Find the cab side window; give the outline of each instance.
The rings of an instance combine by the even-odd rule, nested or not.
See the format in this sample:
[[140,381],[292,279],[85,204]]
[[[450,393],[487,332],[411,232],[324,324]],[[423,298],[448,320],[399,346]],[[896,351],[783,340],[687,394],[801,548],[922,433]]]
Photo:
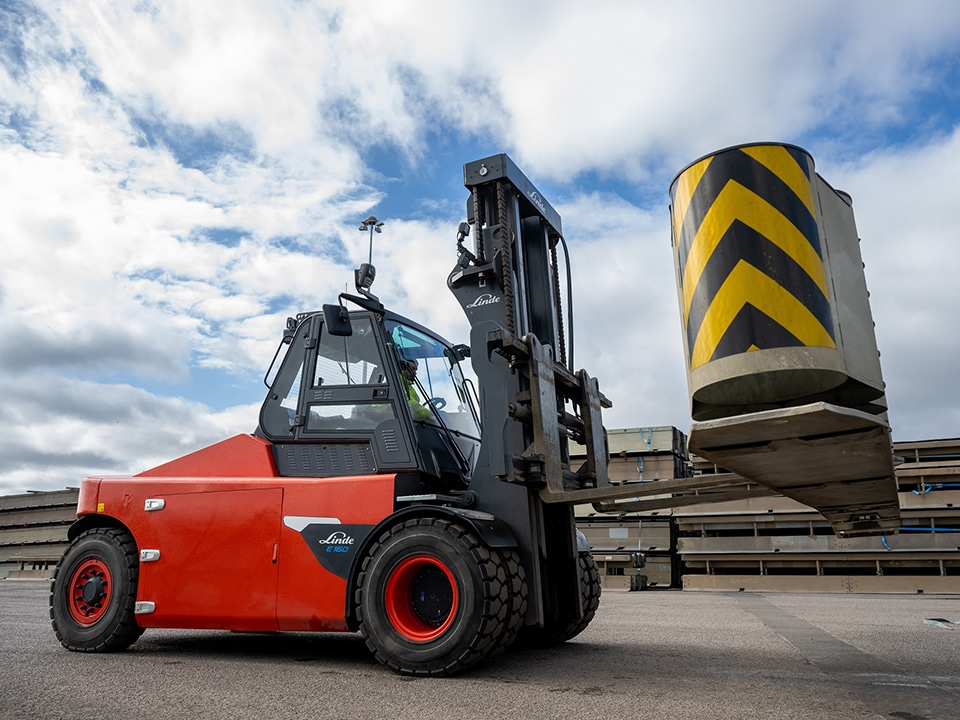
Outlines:
[[373,430],[385,422],[396,418],[396,413],[388,394],[386,372],[372,322],[369,318],[357,317],[352,321],[352,334],[348,336],[334,336],[321,330],[318,340],[316,362],[307,404],[308,410],[305,417],[305,432]]
[[370,320],[366,318],[360,318],[353,322],[353,334],[347,337],[333,336],[325,332],[321,332],[313,383],[314,387],[322,387],[352,385],[378,385],[386,383],[386,376]]

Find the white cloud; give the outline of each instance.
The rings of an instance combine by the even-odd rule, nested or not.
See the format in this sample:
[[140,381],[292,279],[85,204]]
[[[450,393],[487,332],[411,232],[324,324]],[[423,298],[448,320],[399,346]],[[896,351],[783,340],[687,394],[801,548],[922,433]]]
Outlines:
[[955,223],[956,190],[960,185],[960,124],[949,136],[933,138],[928,144],[877,151],[853,163],[829,169],[827,180],[852,194],[865,267],[895,437],[914,440],[932,438],[946,432],[953,436],[960,430],[960,390],[956,389],[955,359],[960,356],[960,336],[955,331],[957,310],[960,306],[960,254],[957,250],[960,236]]
[[[606,3],[568,5],[563,12],[545,13],[537,42],[516,42],[498,56],[502,91],[512,120],[506,134],[522,159],[538,172],[564,178],[583,168],[603,168],[643,178],[660,163],[677,168],[703,154],[731,144],[761,140],[792,140],[818,129],[884,121],[919,87],[931,58],[953,47],[960,24],[960,9],[948,3],[910,7],[894,3],[734,3],[680,2],[659,5]],[[509,25],[518,35],[533,22],[516,22]]]
[[614,409],[605,412],[605,423],[610,427],[673,425],[686,429],[689,422],[684,360],[670,240],[669,219],[666,207],[644,211],[618,197],[595,194],[581,194],[559,205],[571,255],[575,310],[575,366],[585,368],[599,379],[601,391],[614,402]]
[[33,489],[75,486],[85,475],[132,474],[155,466],[200,447],[241,432],[250,432],[255,425],[256,407],[234,407],[215,413],[202,405],[177,398],[160,398],[130,385],[111,385],[71,380],[47,372],[34,372],[29,383],[13,380],[0,380],[0,389],[8,400],[0,411],[0,417],[6,429],[0,442],[0,493],[4,494]]
[[[666,205],[668,179],[687,162],[730,143],[770,139],[808,144],[827,180],[854,194],[895,427],[914,437],[960,430],[959,399],[948,390],[956,342],[948,329],[958,302],[952,216],[960,150],[949,103],[934,109],[925,128],[916,100],[956,67],[960,10],[953,2],[669,3],[492,2],[481,4],[379,0],[372,2],[86,2],[17,4],[8,37],[0,39],[0,243],[0,379],[21,386],[52,385],[105,418],[111,402],[136,402],[141,409],[120,443],[106,421],[75,418],[55,430],[77,433],[61,461],[37,445],[39,394],[7,408],[23,424],[5,440],[5,454],[20,465],[0,474],[11,487],[40,487],[28,467],[141,469],[152,462],[142,446],[163,425],[156,452],[176,454],[223,431],[255,424],[256,408],[214,411],[198,402],[120,385],[119,377],[169,384],[200,368],[250,377],[272,356],[285,316],[326,303],[352,279],[351,267],[367,255],[366,237],[354,225],[392,193],[394,169],[368,159],[386,149],[412,178],[435,162],[433,145],[508,150],[538,185],[554,185],[574,264],[577,356],[616,403],[608,425],[687,424],[687,404]],[[466,324],[444,281],[454,261],[454,233],[463,205],[457,190],[438,183],[418,190],[420,201],[389,221],[374,256],[380,274],[374,289],[387,303],[455,340],[464,340]],[[909,130],[916,139],[908,146],[885,150],[883,136]],[[619,186],[618,194],[592,191],[594,176]]]

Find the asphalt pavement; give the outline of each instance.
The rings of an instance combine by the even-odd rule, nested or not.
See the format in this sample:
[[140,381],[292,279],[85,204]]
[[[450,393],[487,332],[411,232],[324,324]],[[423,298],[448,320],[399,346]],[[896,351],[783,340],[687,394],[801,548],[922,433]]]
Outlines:
[[594,623],[576,639],[553,649],[512,651],[467,674],[447,679],[414,679],[398,676],[376,664],[357,635],[313,634],[242,634],[208,631],[148,630],[131,649],[117,654],[91,655],[66,652],[55,639],[48,619],[48,582],[0,580],[0,718],[21,720],[170,719],[378,718],[427,720],[431,718],[509,719],[648,718],[878,719],[917,720],[960,719],[960,627],[924,622],[936,618],[960,622],[960,597],[944,595],[854,595],[643,591],[605,591]]

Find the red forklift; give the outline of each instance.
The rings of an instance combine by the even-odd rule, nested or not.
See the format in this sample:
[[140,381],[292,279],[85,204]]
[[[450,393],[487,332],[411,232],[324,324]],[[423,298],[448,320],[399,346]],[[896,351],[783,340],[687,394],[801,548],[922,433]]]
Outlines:
[[770,493],[755,482],[728,475],[644,483],[610,483],[601,410],[612,405],[586,370],[574,370],[569,261],[558,213],[506,155],[500,154],[464,165],[468,220],[457,229],[455,266],[446,281],[470,322],[470,344],[453,344],[421,325],[387,309],[371,291],[376,270],[367,262],[355,271],[356,294],[341,293],[335,302],[289,319],[265,382],[268,388],[256,429],[130,477],[88,477],[81,484],[77,520],[51,586],[50,611],[55,634],[67,649],[84,652],[120,651],[150,628],[273,631],[359,632],[378,661],[401,674],[447,676],[473,666],[518,642],[541,646],[565,642],[587,628],[600,599],[600,577],[585,537],[574,525],[575,503],[635,510],[704,501],[703,492],[723,489],[722,499]]

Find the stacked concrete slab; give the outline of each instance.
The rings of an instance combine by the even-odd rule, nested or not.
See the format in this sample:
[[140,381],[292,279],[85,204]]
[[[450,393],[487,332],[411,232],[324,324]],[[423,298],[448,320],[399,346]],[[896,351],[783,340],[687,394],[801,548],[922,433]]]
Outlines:
[[[676,549],[676,526],[668,511],[611,515],[596,513],[589,504],[577,508],[577,525],[587,536],[599,565],[604,587],[633,589],[671,587],[679,584],[679,561]],[[693,468],[688,457],[686,435],[673,426],[651,426],[608,430],[608,444],[610,455],[609,472],[611,480],[618,483],[651,482],[692,476]],[[644,560],[642,566],[636,561],[639,552]],[[575,446],[571,454],[578,454]]]
[[76,518],[78,488],[68,488],[60,491],[30,493],[6,496],[0,496],[0,577],[21,578],[51,577],[56,564],[67,546],[67,530]]
[[[900,533],[868,537],[839,539],[820,515],[794,500],[778,497],[691,506],[674,510],[685,589],[866,592],[960,592],[960,439],[894,443],[894,453],[903,460],[896,469],[902,522]],[[707,474],[723,470],[694,457],[695,472]]]

